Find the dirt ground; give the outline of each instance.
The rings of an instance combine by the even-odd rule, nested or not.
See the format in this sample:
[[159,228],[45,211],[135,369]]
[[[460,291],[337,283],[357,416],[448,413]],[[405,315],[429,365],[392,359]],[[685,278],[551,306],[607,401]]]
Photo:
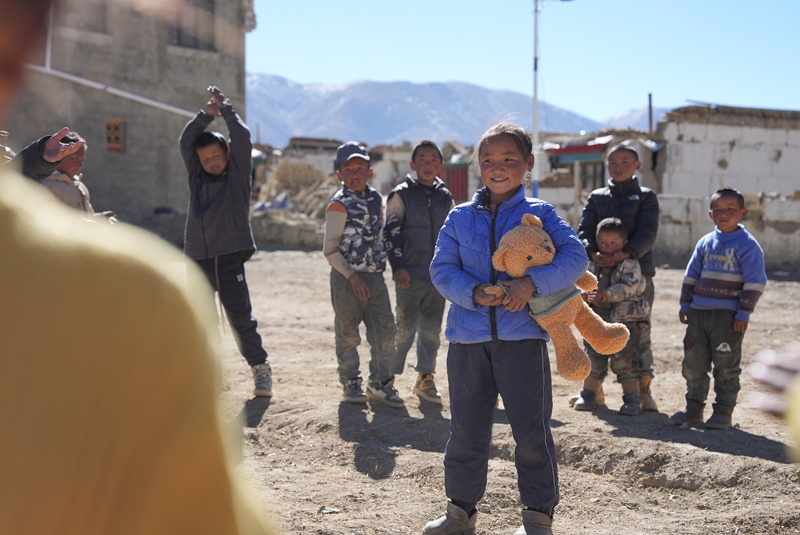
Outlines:
[[[224,340],[222,412],[242,436],[240,471],[252,485],[265,510],[271,510],[286,534],[355,535],[420,533],[425,523],[441,515],[445,505],[442,462],[449,421],[444,338],[438,361],[437,383],[444,398],[443,408],[421,401],[413,394],[415,348],[410,352],[405,373],[397,378],[398,389],[407,402],[405,409],[341,403],[334,351],[333,314],[329,299],[328,265],[320,253],[296,251],[258,252],[247,265],[252,300],[274,373],[274,397],[270,400],[252,398],[252,379],[229,334]],[[552,425],[559,458],[561,501],[555,512],[555,534],[769,534],[800,533],[800,466],[790,462],[786,447],[793,441],[781,423],[745,406],[749,394],[758,388],[744,375],[739,405],[734,412],[735,428],[719,431],[671,426],[668,416],[683,407],[684,381],[680,374],[684,328],[677,318],[681,270],[660,269],[657,274],[652,336],[657,375],[652,386],[661,412],[628,417],[618,415],[622,389],[607,378],[605,388],[609,407],[588,414],[570,409],[568,401],[580,388],[554,374],[554,409]],[[511,432],[502,407],[496,410],[487,491],[479,505],[478,534],[513,534],[520,524]],[[743,365],[749,364],[760,347],[780,347],[796,336],[800,283],[770,280],[744,339]],[[362,371],[367,374],[368,345],[363,340]],[[394,287],[388,273],[386,277],[394,303]]]

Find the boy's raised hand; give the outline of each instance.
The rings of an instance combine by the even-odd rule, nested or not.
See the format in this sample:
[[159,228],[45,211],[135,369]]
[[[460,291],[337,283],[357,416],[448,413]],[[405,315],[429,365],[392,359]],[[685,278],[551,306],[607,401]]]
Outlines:
[[205,113],[214,117],[220,117],[221,115],[220,111],[215,99],[211,98],[207,103],[204,109]]
[[65,127],[51,136],[45,143],[42,157],[46,162],[55,163],[60,161],[64,158],[78,151],[81,147],[85,145],[85,141],[81,141],[69,143],[61,143],[61,139],[70,132],[69,127]]
[[212,99],[215,103],[218,108],[225,106],[230,104],[230,100],[225,97],[225,96],[217,86],[212,85],[207,88],[210,94]]

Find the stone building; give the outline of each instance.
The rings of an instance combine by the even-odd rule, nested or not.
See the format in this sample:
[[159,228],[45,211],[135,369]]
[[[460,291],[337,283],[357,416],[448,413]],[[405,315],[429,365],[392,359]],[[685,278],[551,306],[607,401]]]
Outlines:
[[[148,226],[156,212],[172,214],[177,220],[170,225],[179,230],[189,201],[185,170],[178,149],[178,138],[183,126],[208,99],[207,85],[218,85],[233,102],[240,115],[244,116],[244,35],[256,25],[251,0],[138,0],[61,0],[53,14],[47,44],[30,68],[28,86],[2,128],[12,133],[11,144],[17,150],[34,139],[67,126],[87,139],[88,148],[83,178],[91,191],[93,205],[99,210],[113,210],[125,221]],[[216,119],[211,127],[228,135],[223,120]]]

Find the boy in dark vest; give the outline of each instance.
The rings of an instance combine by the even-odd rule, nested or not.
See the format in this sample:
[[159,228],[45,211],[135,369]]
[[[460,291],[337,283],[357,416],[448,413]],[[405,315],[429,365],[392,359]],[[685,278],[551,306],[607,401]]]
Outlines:
[[386,248],[396,284],[397,352],[393,370],[394,374],[402,374],[406,357],[416,335],[417,341],[417,361],[415,369],[418,373],[413,392],[423,400],[437,404],[443,403],[433,380],[437,351],[439,347],[442,320],[446,301],[432,285],[429,270],[439,232],[449,212],[454,206],[452,194],[438,177],[443,168],[442,152],[434,142],[424,139],[413,148],[411,166],[417,176],[408,175],[405,181],[394,188],[388,197],[385,231]]

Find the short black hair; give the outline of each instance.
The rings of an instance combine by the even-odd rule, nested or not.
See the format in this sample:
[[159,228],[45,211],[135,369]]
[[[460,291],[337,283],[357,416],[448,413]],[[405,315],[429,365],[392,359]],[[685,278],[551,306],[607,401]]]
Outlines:
[[711,195],[710,202],[710,208],[713,208],[713,203],[718,200],[725,197],[735,197],[741,209],[745,208],[745,203],[743,195],[735,188],[725,187],[717,190]]
[[640,161],[638,151],[631,146],[623,143],[619,143],[611,148],[607,153],[606,160],[615,152],[624,151],[628,152],[634,156],[636,161]]
[[443,161],[443,156],[442,152],[436,143],[430,140],[422,140],[414,146],[412,153],[411,161],[413,162],[415,160],[418,150],[423,147],[430,147],[435,148],[437,152],[441,161]]
[[224,152],[228,152],[228,143],[224,136],[218,132],[206,131],[197,136],[194,142],[194,149],[197,150],[210,145],[217,142]]
[[628,232],[627,230],[619,218],[608,217],[604,219],[597,225],[596,232],[596,237],[602,232],[617,232],[624,240],[628,240]]

